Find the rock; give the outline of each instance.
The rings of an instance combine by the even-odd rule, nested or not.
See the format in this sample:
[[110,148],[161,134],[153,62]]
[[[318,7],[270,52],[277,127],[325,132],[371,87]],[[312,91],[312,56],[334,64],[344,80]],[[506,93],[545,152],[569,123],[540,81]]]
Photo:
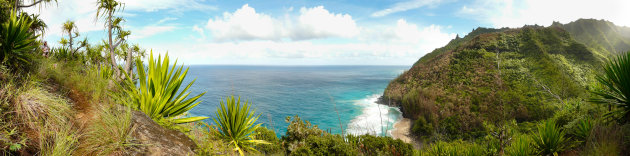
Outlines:
[[161,156],[184,155],[195,155],[194,151],[197,147],[194,141],[187,136],[181,132],[174,130],[164,128],[152,120],[152,119],[142,112],[137,111],[133,111],[132,116],[132,125],[136,128],[132,135],[140,145],[139,150],[132,153],[127,153],[130,155],[142,155]]

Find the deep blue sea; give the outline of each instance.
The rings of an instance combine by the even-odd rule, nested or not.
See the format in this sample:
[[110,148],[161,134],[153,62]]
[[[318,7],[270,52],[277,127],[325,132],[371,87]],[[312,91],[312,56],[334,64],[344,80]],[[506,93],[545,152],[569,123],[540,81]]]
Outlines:
[[[187,80],[197,79],[191,88],[192,96],[203,92],[207,92],[201,99],[202,103],[190,111],[191,115],[213,117],[220,102],[230,95],[240,96],[242,100],[248,100],[260,115],[258,122],[271,129],[275,130],[278,135],[284,135],[288,123],[284,121],[287,116],[297,115],[301,118],[307,120],[323,129],[337,134],[341,133],[340,120],[344,133],[359,134],[389,135],[394,123],[402,117],[398,108],[381,105],[375,103],[389,82],[409,67],[405,66],[190,66]],[[209,118],[206,122],[214,124]]]

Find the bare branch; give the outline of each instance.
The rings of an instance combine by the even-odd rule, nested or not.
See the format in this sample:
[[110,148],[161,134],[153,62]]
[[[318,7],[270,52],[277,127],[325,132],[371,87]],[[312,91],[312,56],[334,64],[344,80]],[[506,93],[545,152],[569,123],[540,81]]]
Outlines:
[[31,4],[27,5],[18,5],[17,8],[20,8],[31,7],[38,4],[42,2],[44,0],[39,0]]

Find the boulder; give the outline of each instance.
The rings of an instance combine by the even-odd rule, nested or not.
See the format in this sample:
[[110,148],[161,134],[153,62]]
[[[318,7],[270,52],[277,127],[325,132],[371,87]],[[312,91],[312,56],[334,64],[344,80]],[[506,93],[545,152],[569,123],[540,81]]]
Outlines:
[[194,151],[197,147],[194,141],[183,133],[175,130],[164,128],[158,124],[145,114],[143,112],[133,111],[132,116],[132,126],[135,126],[135,130],[132,135],[140,145],[138,150],[127,154],[134,155],[168,156],[181,155],[195,155]]

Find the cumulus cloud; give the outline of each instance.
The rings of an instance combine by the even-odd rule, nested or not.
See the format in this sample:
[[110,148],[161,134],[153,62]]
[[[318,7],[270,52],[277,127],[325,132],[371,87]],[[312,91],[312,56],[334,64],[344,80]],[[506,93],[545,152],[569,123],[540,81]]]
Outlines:
[[359,33],[359,29],[350,15],[346,14],[339,14],[331,13],[322,6],[311,8],[301,8],[299,15],[295,16],[275,17],[262,13],[258,12],[247,4],[246,4],[232,13],[226,11],[222,17],[217,17],[209,19],[206,28],[210,30],[214,39],[219,41],[234,40],[278,40],[285,39],[300,40],[322,38],[337,37],[346,38],[355,36]]
[[420,8],[422,7],[436,5],[442,2],[442,0],[409,0],[411,1],[407,1],[396,3],[389,8],[384,9],[378,11],[371,14],[372,17],[379,17],[386,16],[390,14],[409,10]]
[[[103,28],[102,24],[96,24],[94,21],[95,13],[95,5],[94,2],[82,0],[64,0],[62,1],[58,1],[57,6],[55,5],[45,6],[45,8],[35,7],[26,8],[24,11],[31,13],[36,13],[40,14],[40,18],[48,25],[46,32],[45,37],[52,35],[58,36],[62,34],[61,28],[63,23],[68,20],[74,20],[80,33],[83,33],[91,31],[102,30]],[[87,6],[94,6],[94,7],[85,7]]]
[[[226,42],[200,41],[192,46],[179,44],[161,45],[163,51],[170,49],[177,49],[179,53],[172,53],[177,57],[188,61],[186,63],[199,64],[268,64],[285,64],[289,65],[300,64],[360,64],[367,65],[372,64],[397,65],[413,63],[420,57],[436,48],[443,46],[457,34],[444,32],[445,28],[435,25],[422,27],[402,19],[391,24],[385,24],[373,27],[363,28],[353,38],[345,38],[343,42],[329,42],[325,39],[318,42],[310,40],[241,40],[237,42]],[[204,31],[197,29],[193,25],[193,31],[200,32]]]
[[282,38],[282,25],[280,22],[268,15],[256,12],[254,8],[250,7],[246,4],[233,13],[224,12],[222,17],[217,17],[208,21],[206,28],[210,29],[215,39],[220,40],[241,40],[264,39],[268,39],[273,40]]
[[483,23],[491,25],[495,27],[519,27],[528,24],[549,25],[554,21],[558,21],[562,23],[567,23],[582,18],[606,19],[618,25],[630,26],[630,18],[626,18],[630,13],[630,1],[622,0],[600,0],[596,1],[586,0],[556,0],[552,1],[544,0],[531,0],[525,1],[503,0],[477,0],[469,5],[462,6],[458,12],[459,15],[466,18],[473,18]]
[[311,8],[300,8],[300,14],[296,22],[295,21],[296,25],[290,33],[290,38],[299,40],[304,39],[322,38],[333,37],[343,37],[347,38],[352,37],[358,34],[359,30],[355,22],[350,15],[346,14],[337,14],[331,13],[322,6]]

